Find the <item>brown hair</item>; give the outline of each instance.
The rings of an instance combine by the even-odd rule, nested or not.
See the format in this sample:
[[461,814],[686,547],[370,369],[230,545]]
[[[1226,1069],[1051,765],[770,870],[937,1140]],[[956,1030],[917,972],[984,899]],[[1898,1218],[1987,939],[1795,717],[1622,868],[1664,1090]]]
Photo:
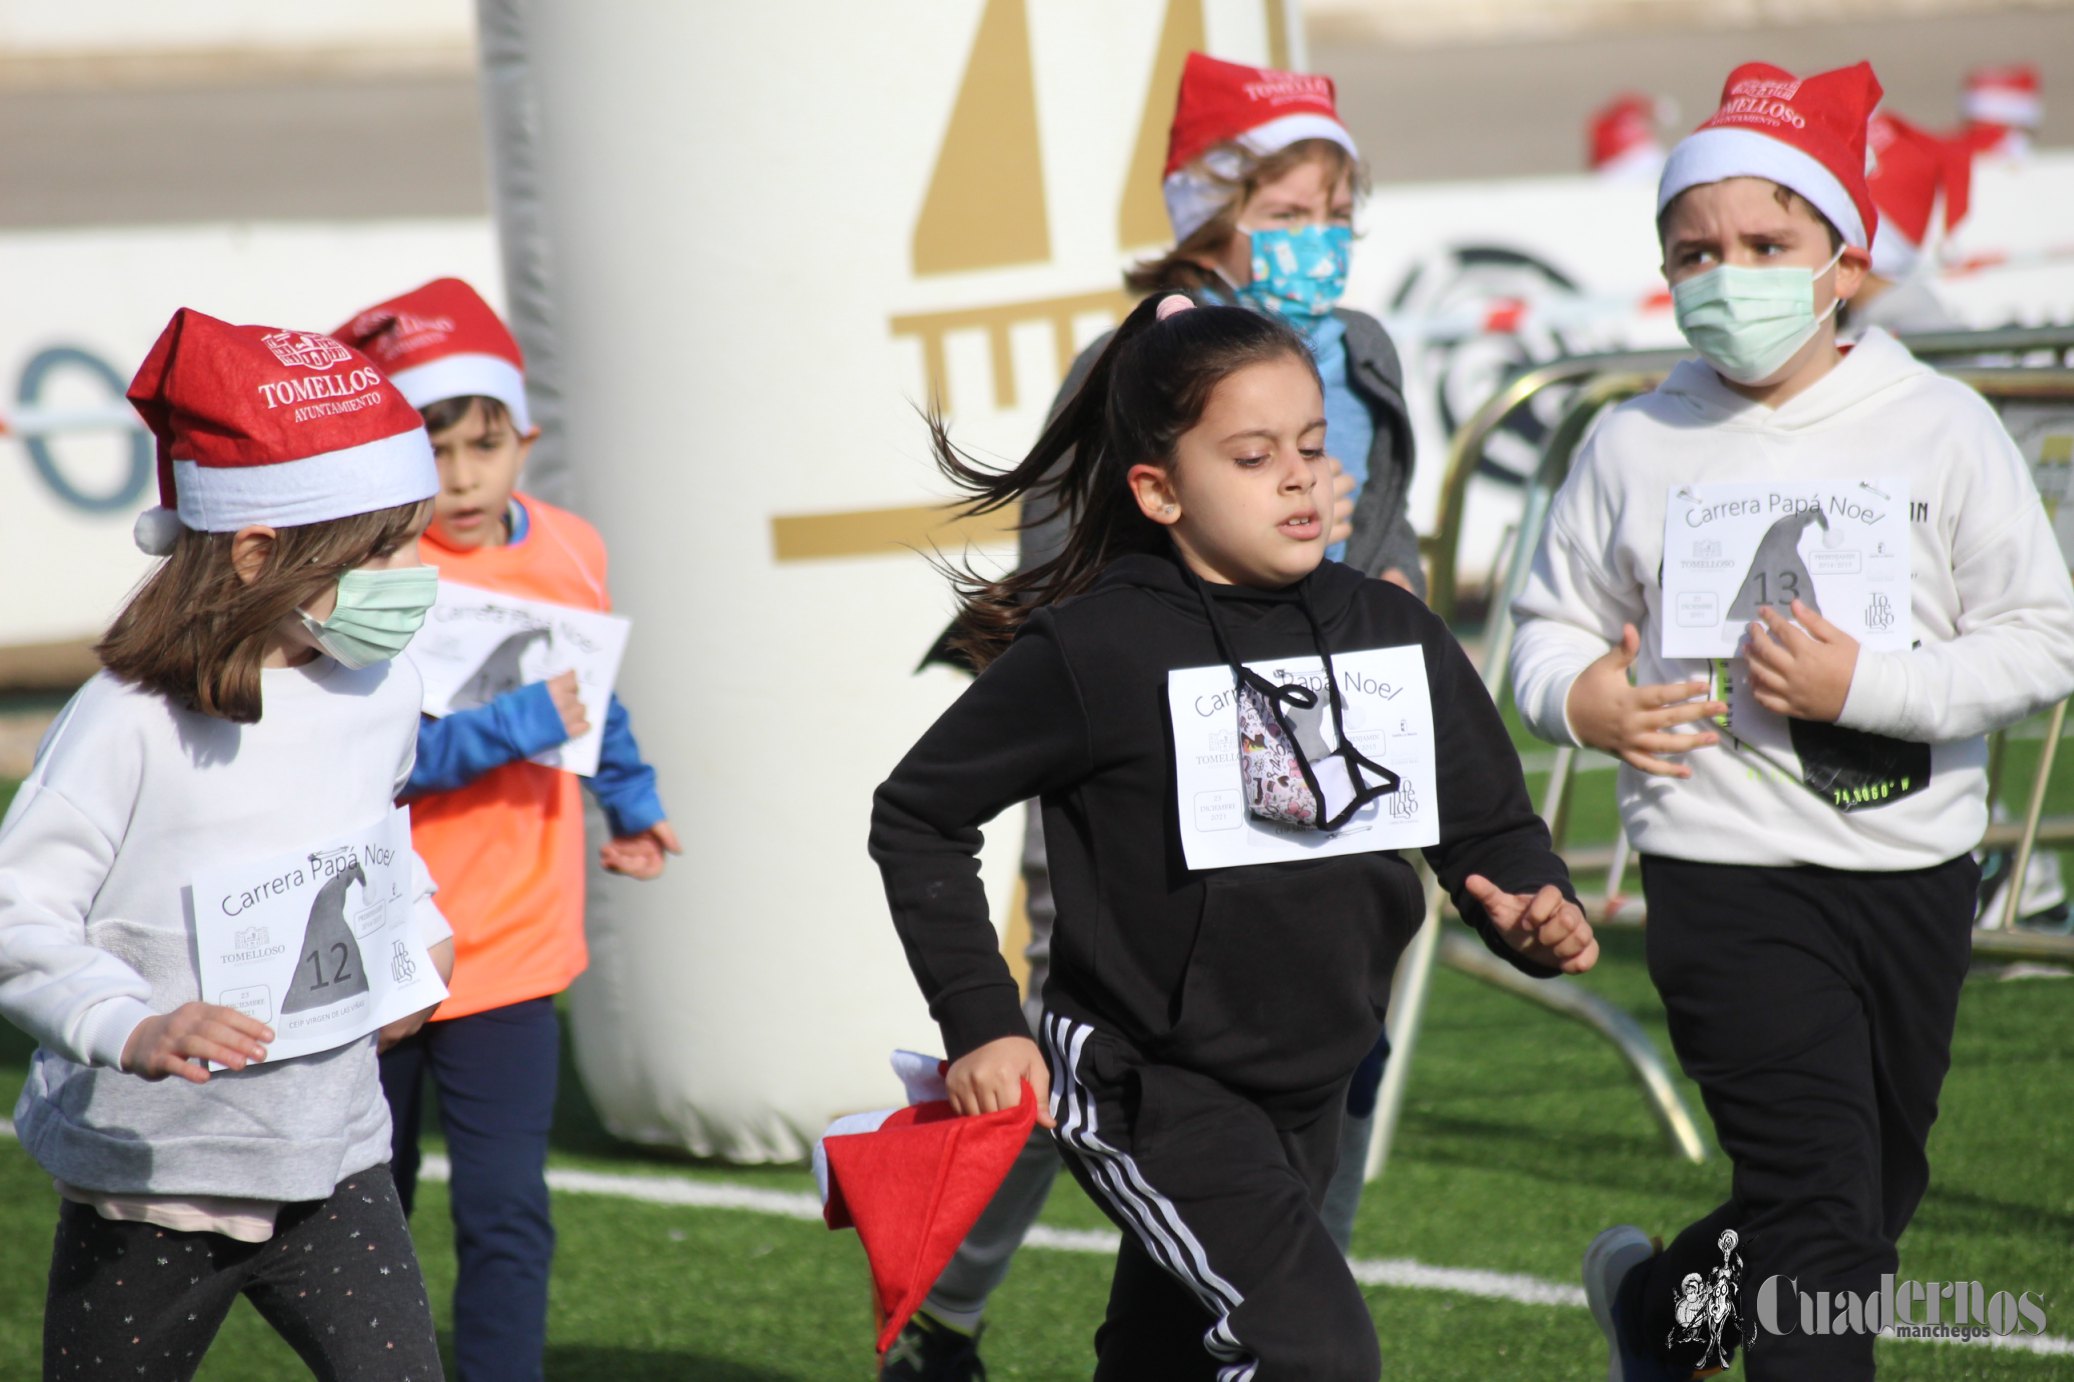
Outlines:
[[[1815,205],[1801,194],[1782,184],[1772,182],[1774,200],[1783,208],[1804,210],[1823,226],[1828,235],[1830,248],[1833,253],[1843,248],[1844,240],[1839,230]],[[1657,215],[1656,224],[1660,249],[1663,245],[1665,226],[1675,207],[1694,188],[1686,188],[1671,199]],[[1770,182],[1769,178],[1757,180]]]
[[242,580],[231,562],[234,534],[182,530],[170,555],[149,575],[94,649],[105,667],[118,678],[155,692],[188,709],[237,723],[256,723],[262,716],[260,667],[269,636],[286,619],[350,570],[394,551],[420,532],[431,515],[432,499],[329,521],[278,528],[271,556],[252,582]]
[[481,406],[485,422],[493,428],[500,424],[509,424],[511,420],[508,407],[498,398],[481,395],[464,395],[458,397],[438,400],[419,410],[427,431],[434,433],[444,431],[461,423],[476,404]]
[[1085,591],[1119,555],[1169,551],[1168,531],[1141,512],[1125,478],[1136,463],[1170,466],[1178,439],[1198,422],[1219,382],[1246,367],[1285,358],[1300,360],[1316,377],[1316,364],[1304,340],[1279,320],[1238,307],[1204,306],[1157,318],[1158,299],[1147,297],[1127,316],[1071,400],[1054,416],[1027,457],[1008,471],[989,470],[954,447],[940,418],[929,417],[934,454],[943,476],[971,498],[961,507],[964,515],[987,515],[1022,500],[1023,527],[1038,526],[1063,513],[1070,521],[1063,550],[1050,560],[996,579],[944,562],[962,606],[948,644],[978,671],[1005,650],[1032,609]]
[[[1165,253],[1135,263],[1123,276],[1127,291],[1140,296],[1158,292],[1198,290],[1218,281],[1216,275],[1202,266],[1201,260],[1217,258],[1237,231],[1238,215],[1259,189],[1308,162],[1322,162],[1335,186],[1341,177],[1350,177],[1356,198],[1366,195],[1369,186],[1366,169],[1340,144],[1326,139],[1305,139],[1265,156],[1255,156],[1238,143],[1223,143],[1204,155],[1200,166],[1212,180],[1228,187],[1231,195],[1215,215]],[[1238,166],[1238,175],[1224,178],[1215,172],[1213,165]]]

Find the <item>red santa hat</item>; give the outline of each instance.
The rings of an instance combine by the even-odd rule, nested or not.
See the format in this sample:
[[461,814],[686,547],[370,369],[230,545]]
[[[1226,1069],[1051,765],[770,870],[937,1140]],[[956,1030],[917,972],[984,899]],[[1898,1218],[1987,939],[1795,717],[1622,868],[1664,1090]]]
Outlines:
[[1243,174],[1243,159],[1226,146],[1236,144],[1255,158],[1268,156],[1303,140],[1322,139],[1337,144],[1358,159],[1358,148],[1336,112],[1336,86],[1329,77],[1236,64],[1191,51],[1185,60],[1163,177],[1163,192],[1177,243],[1211,220],[1231,198],[1231,183]]
[[857,1228],[872,1273],[879,1326],[877,1349],[883,1355],[927,1294],[1003,1181],[1028,1139],[1037,1114],[1034,1094],[1026,1083],[1018,1107],[964,1118],[952,1111],[942,1079],[943,1062],[911,1052],[896,1052],[892,1061],[908,1090],[909,1107],[850,1116],[833,1123],[815,1147],[814,1166],[824,1202],[824,1218],[830,1229]]
[[141,549],[159,556],[170,552],[182,529],[228,533],[249,525],[298,526],[409,504],[433,497],[439,484],[430,443],[416,411],[366,356],[329,336],[253,325],[233,325],[185,307],[173,315],[130,385],[126,395],[157,439],[160,506],[139,516],[134,536]]
[[1965,215],[1970,197],[1970,151],[1953,141],[1947,141],[1884,110],[1874,115],[1868,127],[1868,146],[1873,165],[1866,178],[1880,217],[1871,251],[1873,271],[1894,279],[1909,273],[1930,241],[1933,221],[1940,203],[1944,210],[1944,230],[1949,233]]
[[1977,68],[1967,75],[1962,102],[1962,112],[1967,119],[1985,124],[2036,130],[2042,117],[2038,68],[2030,63]]
[[1588,131],[1590,169],[1602,175],[1618,177],[1645,170],[1653,176],[1660,168],[1665,152],[1657,133],[1659,104],[1650,97],[1627,92],[1592,113]]
[[513,335],[489,305],[470,285],[456,278],[441,278],[359,313],[335,334],[373,358],[388,374],[412,405],[421,410],[443,400],[474,396],[490,397],[503,403],[521,434],[531,430],[523,373],[523,355]]
[[1865,178],[1867,123],[1883,92],[1870,64],[1862,62],[1802,79],[1767,63],[1746,63],[1733,70],[1724,86],[1720,109],[1672,150],[1658,187],[1658,214],[1684,190],[1740,176],[1765,178],[1806,198],[1839,232],[1848,246],[1868,250],[1878,217]]

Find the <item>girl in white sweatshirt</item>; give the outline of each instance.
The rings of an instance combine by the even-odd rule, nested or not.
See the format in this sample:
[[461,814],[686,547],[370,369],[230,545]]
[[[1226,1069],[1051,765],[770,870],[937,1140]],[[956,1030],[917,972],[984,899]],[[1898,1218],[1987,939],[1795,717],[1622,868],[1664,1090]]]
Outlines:
[[[54,1179],[61,1198],[44,1325],[44,1378],[190,1378],[237,1296],[247,1296],[322,1379],[435,1379],[440,1369],[429,1306],[387,1167],[390,1137],[371,1026],[401,1003],[441,997],[451,944],[415,856],[379,843],[413,756],[422,689],[408,663],[391,660],[419,625],[437,587],[416,556],[438,478],[418,415],[366,359],[324,336],[229,325],[184,308],[165,329],[128,393],[158,439],[162,503],[139,522],[139,545],[166,556],[96,648],[105,666],[61,712],[0,828],[0,1012],[40,1042],[14,1117],[23,1146]],[[269,1048],[326,1015],[348,1028],[336,1045],[268,1060]],[[203,1001],[203,952],[255,977]],[[277,916],[287,895],[307,895],[288,934]],[[242,867],[256,879],[241,890],[208,883]],[[412,1030],[424,1012],[390,1020],[385,1038]]]
[[[1702,357],[1602,420],[1556,501],[1517,614],[1516,701],[1537,735],[1617,755],[1621,816],[1643,860],[1649,963],[1683,1068],[1697,1081],[1735,1171],[1729,1200],[1659,1252],[1637,1227],[1609,1228],[1586,1253],[1586,1292],[1612,1347],[1612,1379],[1686,1378],[1744,1348],[1750,1378],[1870,1378],[1876,1328],[1804,1333],[1799,1297],[1826,1290],[1872,1304],[1929,1177],[1925,1156],[1968,958],[1977,870],[1969,855],[1987,823],[1985,735],[2074,691],[2074,592],[2022,459],[1987,403],[1873,328],[1846,354],[1836,347],[1834,309],[1863,282],[1874,213],[1864,182],[1865,125],[1880,88],[1866,64],[1801,80],[1761,63],[1731,73],[1719,112],[1671,154],[1659,193],[1659,229],[1681,328]],[[1691,1280],[1709,1308],[1679,1307]]]

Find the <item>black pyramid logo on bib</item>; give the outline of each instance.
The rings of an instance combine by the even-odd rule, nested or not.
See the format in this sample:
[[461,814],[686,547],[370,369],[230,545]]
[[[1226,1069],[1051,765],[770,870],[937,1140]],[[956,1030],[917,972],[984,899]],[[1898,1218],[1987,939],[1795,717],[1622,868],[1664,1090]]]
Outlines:
[[[295,973],[280,1011],[285,1014],[325,1007],[349,997],[367,992],[369,985],[356,938],[346,918],[346,892],[356,881],[365,889],[367,880],[358,859],[344,864],[322,885],[312,904]],[[313,856],[313,866],[322,863],[322,856]]]
[[1727,614],[1730,621],[1744,624],[1757,619],[1759,607],[1768,605],[1783,614],[1788,613],[1792,600],[1798,599],[1820,614],[1813,578],[1799,550],[1802,536],[1812,523],[1827,530],[1829,522],[1818,507],[1796,511],[1776,521],[1764,534]]
[[524,654],[534,643],[544,641],[552,645],[550,632],[543,627],[513,633],[501,641],[451,697],[450,706],[453,710],[473,709],[487,704],[499,696],[518,689],[527,684],[521,665]]

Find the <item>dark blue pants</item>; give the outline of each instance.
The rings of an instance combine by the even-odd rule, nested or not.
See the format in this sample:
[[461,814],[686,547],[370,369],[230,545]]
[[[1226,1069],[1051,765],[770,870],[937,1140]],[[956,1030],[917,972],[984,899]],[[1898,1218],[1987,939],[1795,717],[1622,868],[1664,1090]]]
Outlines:
[[543,997],[450,1020],[428,1022],[419,1034],[381,1056],[381,1073],[394,1124],[394,1173],[406,1216],[414,1204],[424,1083],[428,1075],[437,1087],[439,1116],[451,1163],[450,1193],[458,1266],[453,1308],[455,1358],[459,1382],[535,1382],[543,1376],[549,1277],[554,1245],[544,1167],[558,1080],[559,1028],[552,997]]

